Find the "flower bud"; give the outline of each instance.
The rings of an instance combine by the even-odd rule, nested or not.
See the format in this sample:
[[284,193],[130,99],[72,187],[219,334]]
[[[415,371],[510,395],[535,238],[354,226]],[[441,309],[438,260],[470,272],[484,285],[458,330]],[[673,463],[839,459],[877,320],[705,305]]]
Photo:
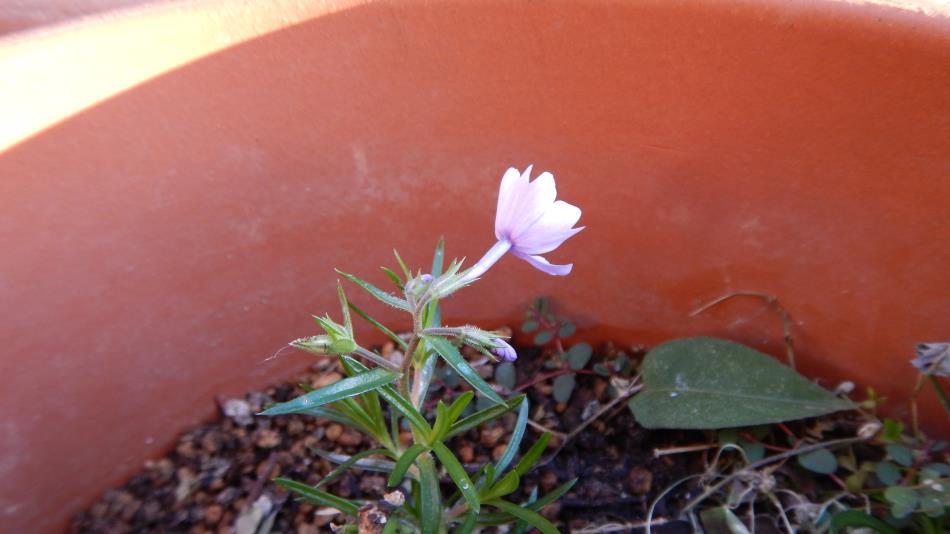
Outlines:
[[329,336],[321,335],[297,339],[290,343],[291,346],[304,350],[313,354],[321,355],[336,354],[347,354],[353,352],[357,347],[356,343],[351,339],[341,338],[334,340]]
[[492,340],[496,346],[490,352],[501,360],[508,362],[514,362],[517,358],[517,353],[513,347],[501,338],[496,338]]
[[329,348],[329,352],[335,354],[349,354],[356,350],[357,346],[355,342],[351,339],[342,338],[332,342]]
[[317,335],[304,338],[300,338],[295,340],[290,343],[290,346],[312,353],[312,354],[323,355],[329,354],[330,347],[333,342],[329,336],[323,335]]

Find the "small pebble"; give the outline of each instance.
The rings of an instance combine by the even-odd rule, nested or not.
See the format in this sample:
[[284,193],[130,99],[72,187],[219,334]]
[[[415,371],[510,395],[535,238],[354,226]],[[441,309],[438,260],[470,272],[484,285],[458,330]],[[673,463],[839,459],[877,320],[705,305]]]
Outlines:
[[627,489],[633,494],[645,494],[649,493],[652,487],[652,483],[653,477],[652,472],[640,466],[632,468],[628,473],[627,480]]
[[221,520],[224,510],[221,505],[215,504],[210,506],[205,509],[203,514],[205,522],[210,525],[215,525]]
[[472,463],[475,457],[474,450],[471,446],[467,445],[463,445],[457,452],[459,460],[464,464],[468,464]]
[[329,440],[335,442],[338,440],[343,433],[343,428],[341,424],[333,423],[326,428],[326,432],[325,437]]
[[254,432],[254,444],[259,447],[264,449],[268,449],[276,447],[281,444],[281,437],[279,433],[270,429],[261,429]]

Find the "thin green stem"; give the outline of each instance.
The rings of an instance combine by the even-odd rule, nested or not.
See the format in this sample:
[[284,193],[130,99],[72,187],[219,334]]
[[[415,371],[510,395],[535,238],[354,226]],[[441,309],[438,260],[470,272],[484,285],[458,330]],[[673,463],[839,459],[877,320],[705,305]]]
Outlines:
[[361,347],[357,347],[353,352],[353,354],[360,356],[380,366],[393,371],[400,371],[400,367],[373,352]]
[[400,394],[407,400],[411,399],[411,393],[409,388],[410,376],[412,368],[414,354],[418,345],[419,337],[414,333],[408,344],[406,351],[403,356],[402,364],[399,371],[401,374],[399,381],[399,386]]
[[414,356],[420,340],[420,335],[423,329],[420,320],[420,308],[413,308],[412,314],[413,334],[405,351],[400,369],[401,375],[399,382],[399,387],[401,395],[406,399],[411,402],[410,377],[414,362]]
[[950,414],[950,397],[947,393],[943,388],[936,376],[930,374],[928,377],[937,395],[940,400],[942,405],[946,411]]

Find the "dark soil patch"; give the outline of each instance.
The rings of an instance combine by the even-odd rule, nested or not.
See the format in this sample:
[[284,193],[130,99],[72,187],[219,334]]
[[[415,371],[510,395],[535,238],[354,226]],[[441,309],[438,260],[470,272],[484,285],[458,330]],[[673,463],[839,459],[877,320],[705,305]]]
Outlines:
[[[192,429],[181,436],[175,449],[163,459],[147,462],[143,471],[120,488],[108,491],[98,502],[75,518],[70,532],[120,533],[125,532],[234,532],[240,518],[254,525],[254,503],[274,510],[272,532],[303,533],[330,532],[329,523],[342,516],[322,515],[318,507],[299,502],[270,481],[279,476],[315,485],[334,465],[313,452],[316,448],[350,455],[374,446],[365,436],[324,419],[291,415],[270,418],[221,416],[217,421]],[[646,430],[635,422],[623,401],[576,436],[555,457],[526,476],[521,488],[539,486],[541,494],[574,477],[578,484],[557,503],[545,509],[544,515],[557,521],[563,532],[604,523],[630,523],[644,520],[653,500],[671,485],[689,475],[701,472],[709,456],[707,451],[656,457],[653,449],[710,442],[710,433]],[[579,426],[593,403],[607,404],[611,397],[607,379],[593,375],[578,375],[576,388],[569,403],[558,404],[552,397],[550,380],[528,387],[532,420],[565,434]],[[455,439],[449,445],[471,469],[500,456],[516,418],[511,412],[491,426],[481,427]],[[380,499],[386,490],[384,474],[353,469],[323,488],[342,497]],[[273,402],[287,401],[304,393],[296,384],[284,383],[244,397],[251,414]],[[673,518],[695,488],[683,483],[659,502],[653,518]],[[339,379],[334,361],[326,358],[295,382],[319,387]],[[518,376],[539,376],[543,361],[537,349],[519,350]],[[691,532],[688,522],[674,521],[652,528],[659,533]],[[523,451],[537,439],[538,432],[530,430],[522,445]],[[526,496],[520,492],[509,499],[517,502]],[[446,479],[445,491],[451,491],[451,483]],[[548,451],[559,445],[556,437]]]

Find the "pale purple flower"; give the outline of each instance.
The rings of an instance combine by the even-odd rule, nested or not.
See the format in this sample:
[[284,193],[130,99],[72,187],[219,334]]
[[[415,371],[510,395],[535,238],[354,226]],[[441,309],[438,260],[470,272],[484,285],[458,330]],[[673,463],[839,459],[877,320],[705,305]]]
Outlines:
[[554,250],[569,238],[581,231],[584,227],[574,228],[581,215],[580,209],[556,198],[557,194],[553,174],[544,171],[533,181],[529,181],[532,165],[522,173],[510,167],[503,176],[499,192],[495,224],[496,243],[465,275],[465,280],[473,280],[483,274],[508,251],[542,271],[552,275],[568,275],[574,264],[554,265],[540,255]]
[[916,350],[917,358],[910,361],[921,373],[939,376],[950,376],[950,343],[940,342],[933,342],[929,343],[921,343],[917,345]]
[[496,347],[491,349],[491,353],[503,361],[512,362],[517,359],[517,353],[513,347],[501,338],[495,338],[491,341],[495,342]]

